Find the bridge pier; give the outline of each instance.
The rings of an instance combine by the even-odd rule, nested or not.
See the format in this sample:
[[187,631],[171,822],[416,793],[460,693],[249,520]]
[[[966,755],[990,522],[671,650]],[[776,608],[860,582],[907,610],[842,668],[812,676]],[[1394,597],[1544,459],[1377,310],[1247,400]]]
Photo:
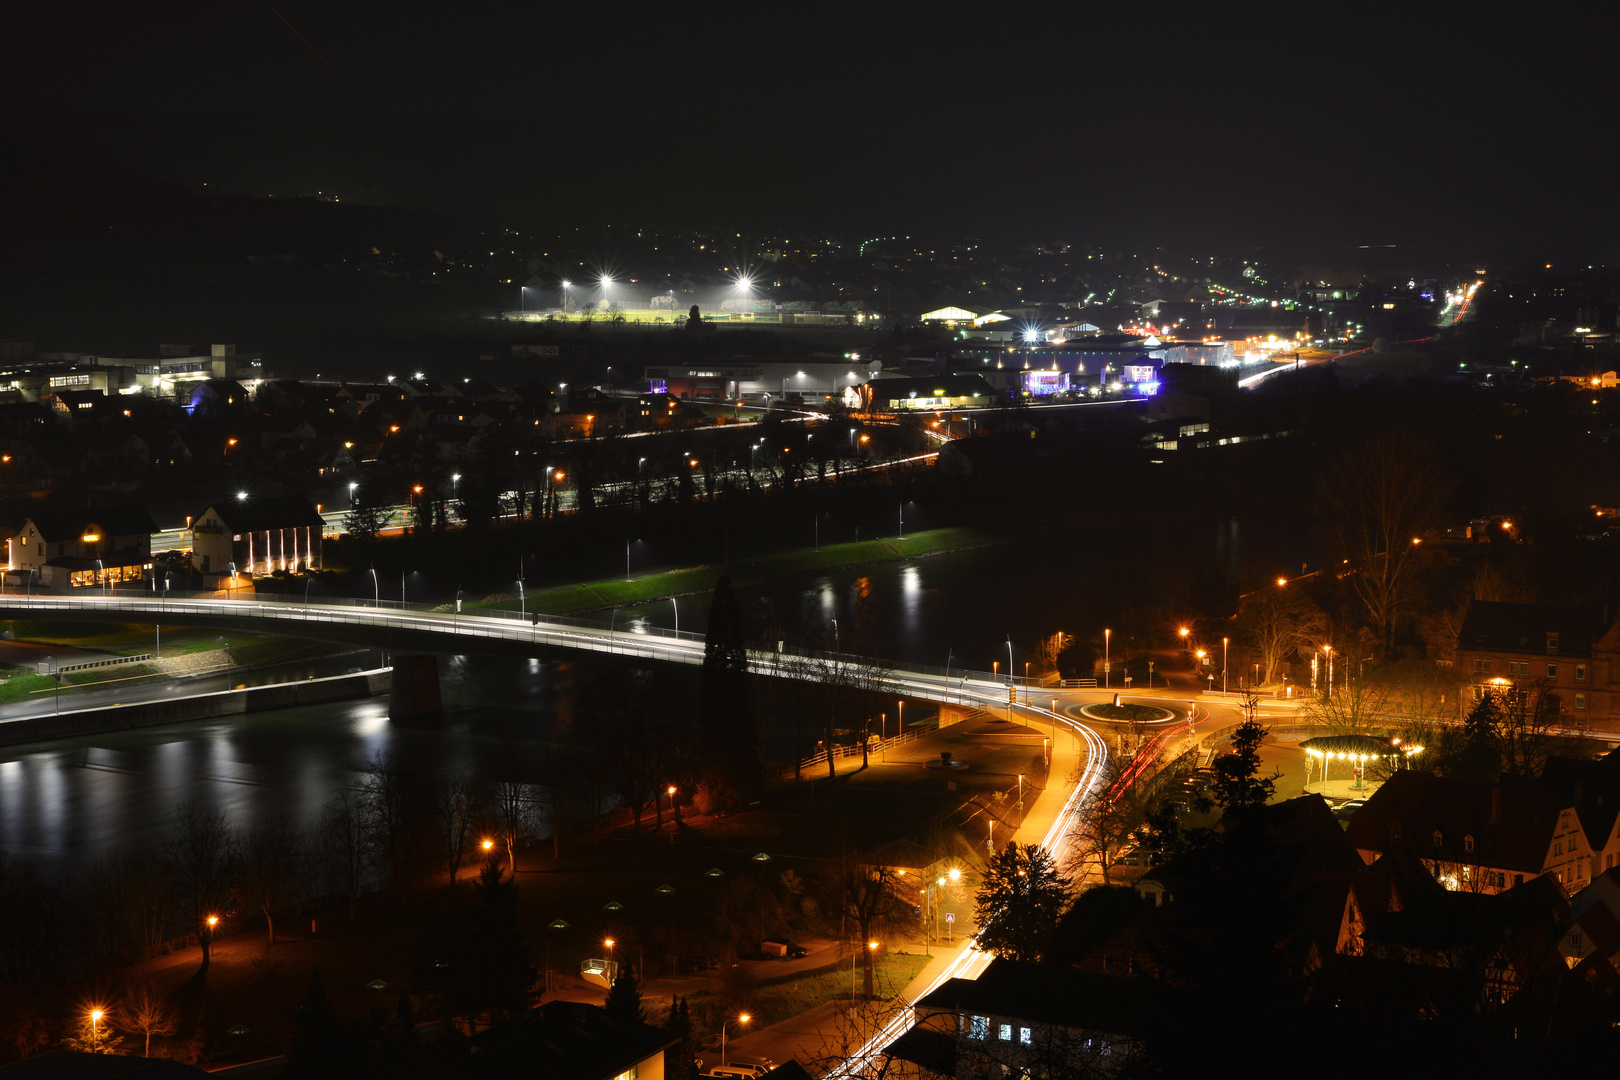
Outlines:
[[436,655],[431,654],[394,654],[390,686],[389,716],[392,721],[435,715],[443,711]]

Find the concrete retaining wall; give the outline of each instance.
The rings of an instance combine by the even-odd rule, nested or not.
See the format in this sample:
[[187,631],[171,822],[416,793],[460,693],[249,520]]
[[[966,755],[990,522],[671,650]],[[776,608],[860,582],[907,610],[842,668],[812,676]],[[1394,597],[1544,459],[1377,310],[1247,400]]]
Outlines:
[[386,668],[358,673],[145,702],[70,711],[0,722],[0,745],[14,745],[243,714],[375,696],[387,692],[391,670]]

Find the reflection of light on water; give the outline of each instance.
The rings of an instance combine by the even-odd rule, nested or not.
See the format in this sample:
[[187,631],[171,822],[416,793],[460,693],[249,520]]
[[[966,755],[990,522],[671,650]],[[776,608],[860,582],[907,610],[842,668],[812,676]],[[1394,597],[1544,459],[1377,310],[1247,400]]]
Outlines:
[[528,659],[528,670],[532,673],[537,673],[541,670],[542,662],[537,658],[532,657]]
[[357,735],[367,738],[373,738],[387,730],[389,721],[387,707],[380,703],[368,702],[354,710],[354,730]]
[[916,632],[921,611],[922,586],[920,569],[913,565],[909,565],[902,568],[900,579],[901,589],[901,608],[903,625],[908,637]]
[[824,609],[830,610],[835,606],[836,600],[834,589],[830,581],[823,580],[820,586],[819,595],[821,603]]
[[639,634],[648,634],[649,622],[646,617],[636,617],[628,622],[628,628],[631,632]]

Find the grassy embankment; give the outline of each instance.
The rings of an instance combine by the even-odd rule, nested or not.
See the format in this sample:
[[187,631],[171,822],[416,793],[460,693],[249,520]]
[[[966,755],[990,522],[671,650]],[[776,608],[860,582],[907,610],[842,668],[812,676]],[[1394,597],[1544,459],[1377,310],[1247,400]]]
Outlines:
[[[331,646],[314,642],[246,634],[219,635],[205,630],[177,629],[163,638],[163,659],[198,658],[181,671],[165,671],[154,663],[144,662],[67,672],[63,677],[60,693],[102,688],[110,684],[127,686],[185,675],[215,675],[227,666],[226,642],[230,647],[229,660],[233,667],[246,668],[327,654]],[[156,639],[150,626],[130,625],[35,623],[13,622],[15,639],[39,645],[90,650],[114,656],[135,656],[151,652]],[[55,689],[54,680],[27,667],[12,667],[8,676],[0,670],[0,704],[32,700]]]
[[[721,576],[730,576],[734,585],[743,586],[774,578],[923,556],[1002,542],[1004,538],[981,530],[963,527],[923,531],[910,536],[846,543],[759,556],[727,566],[706,565],[554,587],[530,592],[525,599],[527,610],[557,615],[575,614],[625,604],[645,603],[676,596],[711,592]],[[480,606],[518,609],[517,597],[500,597]]]

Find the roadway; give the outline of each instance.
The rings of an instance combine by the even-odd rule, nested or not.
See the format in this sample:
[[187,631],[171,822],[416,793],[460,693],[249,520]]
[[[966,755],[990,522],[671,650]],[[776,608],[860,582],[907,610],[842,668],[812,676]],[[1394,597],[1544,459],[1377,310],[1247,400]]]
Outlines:
[[[1109,756],[1105,737],[1070,715],[1068,708],[1112,700],[1113,689],[1073,691],[1041,688],[1039,698],[1056,698],[1057,710],[1028,701],[1016,707],[1027,717],[1069,727],[1085,745],[1085,759],[1076,785],[1064,796],[1059,788],[1048,789],[1062,798],[1061,803],[1044,793],[1011,839],[1021,843],[1037,843],[1052,855],[1058,867],[1078,867],[1089,839],[1086,818],[1090,795],[1101,783]],[[825,1073],[826,1080],[841,1080],[853,1076],[868,1075],[868,1064],[915,1023],[914,1004],[951,978],[976,979],[993,959],[970,938],[955,950],[932,963],[901,993],[901,1006],[881,1015],[876,1032],[850,1058]],[[1146,764],[1155,748],[1170,757],[1199,740],[1199,728],[1207,732],[1242,720],[1241,698],[1203,701],[1167,690],[1159,693],[1119,691],[1123,701],[1157,705],[1172,710],[1173,717],[1149,726],[1157,731],[1136,758]],[[1297,710],[1297,703],[1273,701],[1260,703],[1267,713]],[[1118,783],[1130,783],[1136,776],[1128,766]],[[1005,705],[1004,693],[993,703]],[[1053,775],[1059,775],[1055,753]]]
[[[582,620],[524,616],[518,612],[482,610],[476,613],[433,610],[424,605],[325,599],[306,603],[290,597],[219,598],[0,596],[0,618],[103,618],[126,622],[171,622],[394,648],[413,647],[425,652],[535,654],[537,649],[562,649],[692,665],[702,664],[706,639],[700,635],[643,627],[633,630]],[[1060,785],[1044,791],[1011,839],[1041,845],[1060,866],[1077,866],[1087,841],[1085,811],[1105,772],[1109,754],[1105,738],[1070,712],[1074,705],[1111,700],[1111,689],[1061,690],[1013,679],[1056,709],[1025,698],[1016,707],[1026,718],[1072,730],[1076,784],[1065,793]],[[1008,678],[987,673],[952,672],[873,661],[872,689],[916,699],[1006,708]],[[904,993],[904,1007],[894,1010],[859,1052],[827,1074],[836,1080],[851,1074],[912,1025],[912,1004],[949,978],[976,978],[991,959],[970,940],[929,967]],[[1237,702],[1200,705],[1179,692],[1128,693],[1129,701],[1163,705],[1177,715],[1163,725],[1160,741],[1195,732],[1198,726],[1223,724],[1239,717]],[[756,673],[787,678],[816,679],[815,658],[799,653],[750,650],[747,664]],[[862,657],[840,657],[846,662],[862,664]]]

